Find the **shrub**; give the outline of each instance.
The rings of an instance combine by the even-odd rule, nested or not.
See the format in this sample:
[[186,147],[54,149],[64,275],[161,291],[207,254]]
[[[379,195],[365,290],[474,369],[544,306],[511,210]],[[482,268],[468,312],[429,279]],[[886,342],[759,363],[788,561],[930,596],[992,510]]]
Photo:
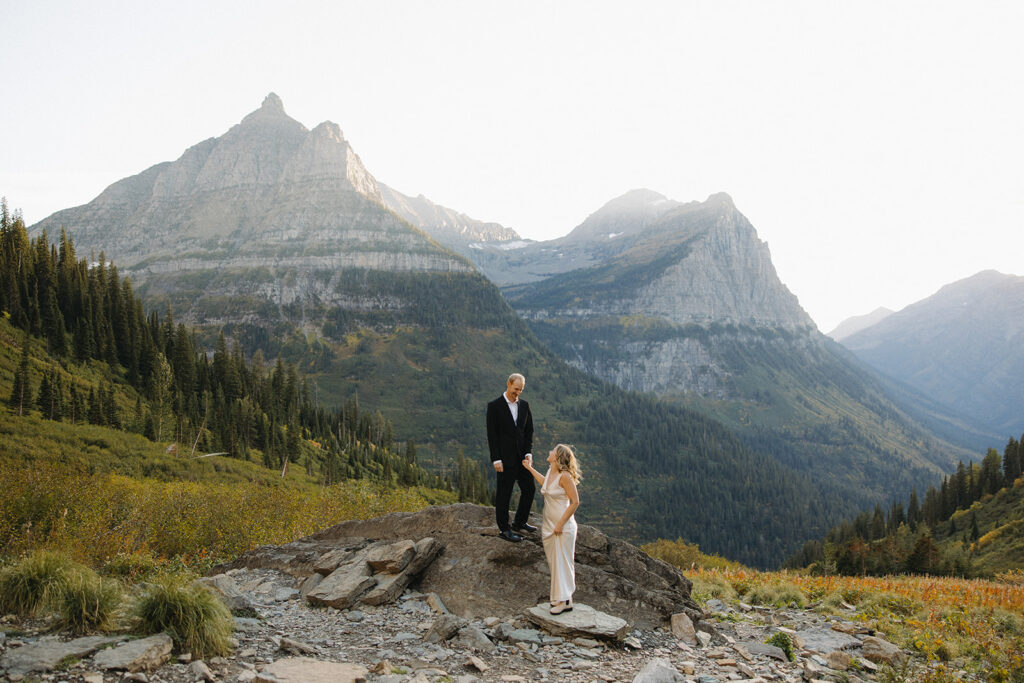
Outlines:
[[180,652],[191,652],[197,658],[227,654],[230,649],[229,642],[233,627],[233,618],[224,603],[208,588],[188,582],[188,577],[181,575],[164,576],[146,587],[134,603],[132,610],[140,631],[147,633],[167,632],[172,638]]
[[794,604],[798,607],[803,608],[807,603],[807,598],[803,591],[795,585],[789,584],[784,584],[778,588],[778,601],[775,605],[784,606]]
[[103,578],[84,566],[68,573],[64,580],[52,591],[49,599],[50,603],[59,613],[58,625],[77,634],[82,634],[98,630],[106,630],[111,626],[117,609],[123,597],[123,590],[117,581]]
[[869,595],[862,600],[858,607],[859,611],[867,615],[884,616],[888,613],[903,617],[911,616],[922,608],[922,602],[912,597],[890,592],[883,592]]
[[751,586],[744,596],[744,601],[752,605],[774,605],[778,602],[779,594],[775,586],[768,584],[756,584]]
[[58,590],[71,574],[80,571],[81,566],[61,554],[48,551],[37,551],[23,559],[0,570],[0,612],[13,613],[19,616],[27,616],[37,613],[46,602],[50,592]]
[[107,575],[120,578],[135,583],[148,579],[155,574],[158,568],[157,560],[149,553],[141,552],[133,553],[119,553],[104,564],[102,571]]
[[727,600],[736,598],[737,595],[731,584],[722,577],[712,575],[710,576],[695,577],[692,581],[693,585],[691,593],[693,598],[699,602],[703,603],[712,598],[725,599]]
[[819,608],[820,612],[835,613],[844,610],[843,606],[845,600],[841,592],[835,591],[824,595],[821,599],[821,604]]

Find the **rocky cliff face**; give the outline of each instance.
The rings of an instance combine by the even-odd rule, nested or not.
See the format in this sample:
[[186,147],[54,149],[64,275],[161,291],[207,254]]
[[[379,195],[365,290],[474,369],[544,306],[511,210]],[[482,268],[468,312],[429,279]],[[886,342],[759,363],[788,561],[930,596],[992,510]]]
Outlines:
[[844,338],[842,343],[868,364],[936,400],[1006,436],[1019,434],[1024,428],[1020,407],[1024,400],[1024,301],[1024,277],[986,271],[946,286],[933,295],[885,318],[876,324]]
[[[680,204],[651,191],[634,191],[609,203],[560,241],[523,248],[511,258],[527,258],[543,249],[587,265],[505,290],[519,313],[536,324],[539,334],[558,348],[576,348],[566,359],[587,371],[606,378],[627,389],[660,393],[695,392],[720,399],[734,395],[735,364],[721,354],[721,335],[728,336],[730,345],[742,344],[745,335],[768,330],[784,332],[789,344],[796,337],[806,344],[816,333],[814,325],[791,292],[778,280],[767,246],[726,194],[714,195],[704,202]],[[546,334],[557,328],[574,341]]]
[[220,137],[208,139],[186,150],[178,160],[159,164],[135,176],[116,182],[89,204],[58,212],[32,227],[32,231],[70,229],[79,250],[103,252],[138,282],[155,273],[263,267],[309,270],[355,267],[394,271],[422,270],[468,272],[471,267],[385,208],[380,188],[335,124],[327,121],[309,130],[286,114],[281,99],[270,93],[260,107]]

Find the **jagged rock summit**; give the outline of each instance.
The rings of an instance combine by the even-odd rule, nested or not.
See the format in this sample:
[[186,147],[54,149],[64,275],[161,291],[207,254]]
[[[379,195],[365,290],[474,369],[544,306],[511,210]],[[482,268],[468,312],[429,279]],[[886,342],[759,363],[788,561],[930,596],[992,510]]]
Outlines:
[[335,123],[325,122],[310,130],[287,115],[280,97],[270,92],[260,107],[219,137],[210,138],[187,149],[177,161],[158,164],[141,173],[114,183],[89,204],[57,212],[31,228],[33,234],[45,229],[54,234],[65,226],[72,234],[80,253],[102,252],[139,282],[156,273],[263,267],[290,267],[304,269],[355,267],[394,271],[469,271],[472,267],[386,208],[378,185]]
[[[550,579],[538,533],[515,545],[498,538],[491,508],[469,504],[431,507],[416,513],[396,513],[365,521],[348,521],[284,546],[265,546],[245,554],[230,564],[217,568],[217,572],[238,568],[275,569],[297,577],[310,603],[346,609],[358,604],[380,604],[394,599],[410,584],[424,593],[435,593],[454,614],[464,618],[521,615],[548,599]],[[580,525],[576,554],[576,601],[636,626],[653,627],[666,624],[673,614],[684,613],[697,622],[704,614],[690,596],[691,584],[679,570],[589,526]],[[608,633],[622,635],[617,626]]]

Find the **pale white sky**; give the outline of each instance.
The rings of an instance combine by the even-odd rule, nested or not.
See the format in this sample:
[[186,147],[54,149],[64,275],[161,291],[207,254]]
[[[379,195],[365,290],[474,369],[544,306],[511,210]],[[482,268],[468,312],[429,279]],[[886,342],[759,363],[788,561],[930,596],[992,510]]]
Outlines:
[[823,330],[882,305],[896,310],[983,268],[1021,274],[1024,255],[1024,2],[839,2],[683,1],[643,2],[329,1],[151,2],[0,0],[3,34],[0,50],[0,192],[31,224],[59,209],[89,202],[109,184],[162,161],[174,160],[190,145],[224,132],[276,91],[289,114],[310,128],[324,120],[336,121],[377,180],[540,240],[564,235],[610,198],[643,186],[684,202],[727,191],[769,244],[779,275]]

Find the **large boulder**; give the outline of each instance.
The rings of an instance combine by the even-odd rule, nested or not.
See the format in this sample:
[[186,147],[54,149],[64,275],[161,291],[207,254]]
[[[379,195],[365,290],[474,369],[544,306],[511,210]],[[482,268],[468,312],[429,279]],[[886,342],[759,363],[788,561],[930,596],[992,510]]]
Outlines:
[[[374,519],[347,521],[287,545],[262,547],[245,554],[233,562],[214,569],[219,572],[232,568],[268,568],[286,572],[303,581],[315,572],[329,575],[361,556],[364,561],[371,556],[409,547],[403,541],[414,542],[414,557],[396,574],[387,574],[387,567],[397,568],[408,551],[403,549],[395,562],[379,565],[385,570],[369,574],[373,586],[361,586],[362,595],[385,601],[398,589],[392,576],[406,574],[415,589],[436,593],[452,613],[468,618],[515,616],[548,599],[550,579],[539,534],[526,535],[524,542],[512,544],[497,537],[493,508],[468,504],[431,507],[415,513],[395,513]],[[684,613],[696,623],[704,614],[690,596],[691,583],[677,568],[650,557],[629,543],[609,537],[594,527],[580,524],[576,552],[577,601],[641,627],[665,626],[672,614]],[[309,599],[322,589],[323,583],[309,592]]]

